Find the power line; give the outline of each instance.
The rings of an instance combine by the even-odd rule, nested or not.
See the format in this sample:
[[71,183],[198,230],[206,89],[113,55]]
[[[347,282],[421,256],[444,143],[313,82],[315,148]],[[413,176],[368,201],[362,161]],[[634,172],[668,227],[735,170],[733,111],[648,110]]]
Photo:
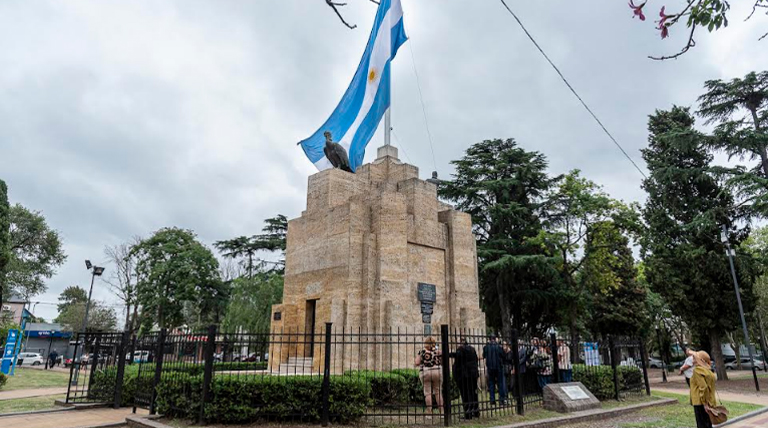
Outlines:
[[427,115],[418,73],[415,61],[414,51],[412,46],[413,42],[409,36],[409,41],[408,45],[410,53],[412,60],[412,64],[418,91],[421,106],[426,130],[427,134],[433,161],[433,165],[436,171],[437,170],[436,161],[433,145],[432,137],[428,123]]
[[523,24],[516,14],[510,9],[505,0],[500,0],[504,6],[517,22],[528,37],[544,57],[554,69],[566,85],[581,103],[599,125],[606,134],[613,142],[641,175],[645,178],[647,178],[646,174],[641,170],[631,157],[618,142],[607,129],[596,115],[574,89],[569,82],[558,68],[543,50]]
[[405,149],[404,144],[399,138],[396,133],[393,127],[391,130],[393,136],[394,136],[403,152],[407,159],[410,164],[413,164]]

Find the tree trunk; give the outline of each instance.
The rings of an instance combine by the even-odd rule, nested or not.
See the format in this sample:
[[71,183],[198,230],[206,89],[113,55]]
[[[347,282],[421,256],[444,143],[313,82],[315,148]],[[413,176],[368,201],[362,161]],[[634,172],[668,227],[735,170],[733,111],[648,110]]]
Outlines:
[[721,345],[720,334],[714,330],[710,330],[709,335],[710,343],[712,348],[711,351],[711,356],[715,363],[716,373],[719,380],[728,380],[727,372],[726,371],[723,357]]
[[131,323],[131,305],[130,303],[126,303],[126,317],[124,330],[126,331],[130,331]]
[[499,298],[499,304],[502,321],[502,336],[507,340],[511,339],[512,327],[512,313],[506,291],[504,288],[504,282],[501,275],[496,276],[496,287]]
[[[767,147],[760,148],[760,154],[762,169],[764,176],[768,178],[768,158]],[[759,124],[759,119],[755,108],[749,108],[752,115],[754,124],[755,130],[759,132],[761,128]]]

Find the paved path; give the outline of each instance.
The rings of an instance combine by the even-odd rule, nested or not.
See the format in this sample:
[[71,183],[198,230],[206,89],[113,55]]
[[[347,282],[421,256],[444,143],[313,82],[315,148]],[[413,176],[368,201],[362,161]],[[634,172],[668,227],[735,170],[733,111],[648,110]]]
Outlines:
[[764,413],[746,420],[745,420],[729,426],[729,428],[763,428],[768,427],[768,413]]
[[[108,408],[97,408],[99,409],[79,410],[73,410],[61,412],[22,415],[16,416],[0,417],[0,425],[4,427],[45,428],[80,428],[112,423],[117,423],[124,422],[126,417],[131,415],[131,408],[112,409]],[[148,412],[139,410],[137,413],[145,414]]]
[[54,387],[52,388],[24,389],[4,391],[0,391],[0,401],[7,400],[25,398],[44,396],[58,395],[67,394],[67,387]]
[[[721,400],[726,401],[731,401],[754,404],[764,406],[768,406],[768,396],[764,395],[759,395],[752,393],[736,393],[724,391],[718,391]],[[687,391],[679,389],[674,389],[660,388],[656,386],[652,386],[652,391],[656,391],[682,395],[686,395]]]

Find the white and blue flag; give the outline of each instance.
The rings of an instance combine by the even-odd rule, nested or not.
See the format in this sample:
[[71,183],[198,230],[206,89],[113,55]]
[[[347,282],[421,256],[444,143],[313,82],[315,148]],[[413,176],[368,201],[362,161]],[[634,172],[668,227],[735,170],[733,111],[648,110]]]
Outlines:
[[400,0],[381,0],[366,49],[350,85],[338,105],[328,119],[313,135],[299,143],[310,161],[320,170],[331,168],[331,164],[324,154],[325,141],[324,132],[331,131],[334,140],[342,145],[348,153],[350,166],[353,172],[362,164],[366,146],[373,135],[383,115],[390,105],[390,62],[395,56],[399,47],[407,40],[403,24]]

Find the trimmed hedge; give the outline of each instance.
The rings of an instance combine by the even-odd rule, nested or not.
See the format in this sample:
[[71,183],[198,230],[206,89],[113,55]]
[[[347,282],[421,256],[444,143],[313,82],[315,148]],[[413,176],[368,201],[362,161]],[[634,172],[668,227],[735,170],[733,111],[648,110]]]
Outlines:
[[[266,419],[279,421],[297,419],[312,422],[319,422],[322,409],[321,396],[322,378],[305,376],[279,377],[268,376],[248,378],[228,377],[214,377],[211,388],[212,401],[206,404],[204,410],[205,419],[227,424],[244,424]],[[163,377],[158,387],[157,411],[166,416],[190,419],[196,418],[199,413],[202,388],[202,376],[180,375]],[[370,384],[366,379],[343,376],[331,376],[330,381],[329,407],[332,422],[349,423],[357,420],[365,414],[366,409],[371,403],[371,393]]]
[[[581,364],[573,364],[573,380],[581,383],[600,400],[614,399],[615,395],[612,367],[607,365],[593,366],[588,366]],[[643,383],[642,372],[639,368],[632,366],[617,366],[619,386],[619,391],[623,391],[627,388]]]

